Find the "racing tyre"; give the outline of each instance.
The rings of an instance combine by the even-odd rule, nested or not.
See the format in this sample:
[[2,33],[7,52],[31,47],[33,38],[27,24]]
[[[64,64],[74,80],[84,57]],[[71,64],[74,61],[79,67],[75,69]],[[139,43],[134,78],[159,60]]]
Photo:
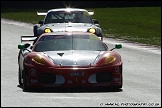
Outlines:
[[38,36],[37,30],[38,28],[38,26],[36,25],[34,26],[33,27],[34,36]]
[[22,77],[20,68],[19,66],[19,71],[18,75],[19,85],[22,86],[23,84],[21,78],[22,80]]
[[27,81],[27,77],[26,70],[24,70],[23,73],[23,92],[27,92],[28,90],[27,83],[26,85]]

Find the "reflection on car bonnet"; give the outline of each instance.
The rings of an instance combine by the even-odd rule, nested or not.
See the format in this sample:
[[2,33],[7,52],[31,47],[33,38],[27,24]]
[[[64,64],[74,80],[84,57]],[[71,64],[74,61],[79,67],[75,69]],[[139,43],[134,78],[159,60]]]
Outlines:
[[97,38],[92,35],[72,35],[74,36],[70,35],[48,35],[50,36],[45,36],[44,38],[44,36],[38,41],[42,41],[54,39],[59,39],[72,38],[86,39],[95,39],[95,40],[99,38]]

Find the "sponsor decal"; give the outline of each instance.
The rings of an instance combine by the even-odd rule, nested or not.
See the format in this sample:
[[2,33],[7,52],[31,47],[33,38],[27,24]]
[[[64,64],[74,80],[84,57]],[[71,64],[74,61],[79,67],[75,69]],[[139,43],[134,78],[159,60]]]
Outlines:
[[120,78],[114,78],[115,83],[116,82],[120,81]]
[[115,72],[119,72],[120,68],[119,70],[119,67],[115,67]]
[[76,77],[76,82],[78,82],[78,79]]
[[31,69],[30,72],[32,75],[35,75],[36,71],[35,69]]
[[35,79],[31,79],[31,83],[36,83],[39,82]]
[[84,74],[84,72],[74,72],[70,73],[70,76],[83,76]]
[[68,80],[68,83],[72,83],[72,80]]
[[86,80],[82,80],[82,83],[86,83]]

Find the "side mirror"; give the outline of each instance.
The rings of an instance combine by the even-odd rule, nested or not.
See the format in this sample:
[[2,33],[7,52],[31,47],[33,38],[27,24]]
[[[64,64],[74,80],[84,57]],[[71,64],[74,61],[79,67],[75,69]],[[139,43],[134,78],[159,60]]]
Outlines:
[[25,45],[23,44],[19,44],[18,47],[18,49],[24,49],[25,47]]
[[120,44],[116,44],[114,49],[113,47],[110,51],[114,50],[115,49],[121,49],[122,47],[122,45]]
[[37,23],[41,25],[44,23],[44,20],[41,20]]
[[97,20],[96,19],[92,19],[93,23],[95,24],[99,24]]
[[24,44],[20,44],[18,45],[18,49],[24,49],[29,47],[31,45],[28,43]]
[[122,47],[122,45],[120,44],[116,44],[115,47],[117,49],[121,49]]

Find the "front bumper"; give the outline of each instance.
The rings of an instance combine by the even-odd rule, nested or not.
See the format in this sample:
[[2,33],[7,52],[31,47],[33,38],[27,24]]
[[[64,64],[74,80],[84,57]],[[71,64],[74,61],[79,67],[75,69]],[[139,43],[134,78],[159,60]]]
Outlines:
[[116,86],[121,88],[122,86],[123,81],[122,80],[122,63],[117,64],[112,66],[96,67],[92,67],[84,68],[86,67],[80,68],[66,67],[62,68],[48,67],[37,67],[30,65],[25,65],[25,69],[27,81],[27,86],[30,87],[34,88],[41,87],[41,88],[48,87],[52,87],[57,88],[57,87],[61,88],[72,87],[103,87]]

